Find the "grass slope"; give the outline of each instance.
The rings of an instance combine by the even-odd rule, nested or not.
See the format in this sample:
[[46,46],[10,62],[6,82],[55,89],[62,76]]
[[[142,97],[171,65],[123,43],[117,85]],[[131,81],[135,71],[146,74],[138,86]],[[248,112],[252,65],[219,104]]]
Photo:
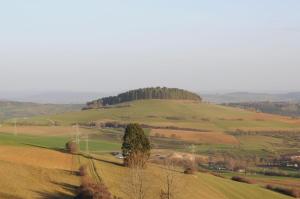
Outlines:
[[[79,179],[69,171],[76,170],[79,166],[77,160],[82,164],[86,163],[90,164],[90,160],[83,156],[79,156],[76,158],[71,158],[69,154],[62,153],[56,150],[64,148],[64,144],[67,138],[62,136],[12,135],[14,134],[1,134],[0,135],[0,174],[2,178],[0,182],[0,198],[65,198],[72,198],[74,194],[74,190],[79,184]],[[176,177],[178,188],[179,199],[188,198],[198,199],[202,198],[211,199],[250,199],[254,198],[259,199],[269,198],[276,199],[288,199],[289,197],[264,189],[256,185],[252,185],[244,184],[202,173],[194,175],[184,175],[179,169],[176,173]],[[126,186],[126,179],[128,176],[128,168],[119,165],[120,161],[107,154],[94,155],[95,172],[94,177],[100,175],[101,178],[114,194],[121,196],[125,199],[129,199],[124,192],[124,186]],[[150,164],[146,171],[146,182],[149,190],[147,198],[152,199],[158,198],[158,195],[163,184],[165,170],[159,165]],[[105,151],[120,148],[117,144],[100,141],[96,141],[94,151]],[[41,147],[34,147],[31,145],[38,145]],[[74,167],[74,159],[77,163]],[[53,151],[48,149],[56,149]]]
[[0,145],[0,174],[1,178],[0,183],[0,199],[18,199],[47,198],[73,198],[75,189],[79,184],[79,177],[75,176],[72,171],[77,170],[78,166],[73,159],[72,155],[42,148],[23,146],[14,146]]
[[[175,173],[177,195],[179,199],[187,198],[200,199],[204,198],[207,199],[262,199],[270,198],[275,199],[288,199],[289,197],[267,190],[256,185],[252,185],[235,182],[228,179],[225,179],[213,176],[209,174],[199,173],[195,175],[186,175],[181,172],[174,171]],[[130,199],[127,195],[125,186],[127,182],[126,180],[128,177],[129,169],[118,165],[120,162],[112,157],[103,155],[98,155],[95,161],[96,170],[101,173],[101,177],[109,188],[114,194],[122,197],[125,199]],[[147,198],[152,199],[159,198],[160,189],[164,186],[165,171],[161,166],[150,164],[145,173],[145,185],[148,189]]]
[[300,129],[300,120],[285,117],[253,112],[240,109],[205,103],[200,103],[192,101],[162,100],[143,100],[131,102],[129,106],[83,111],[47,116],[34,117],[30,121],[34,123],[43,122],[47,118],[58,122],[61,124],[70,124],[76,122],[107,121],[130,122],[136,122],[158,126],[173,126],[187,128],[194,128],[212,131],[221,131],[234,130],[238,128],[245,129],[259,130],[288,129]]

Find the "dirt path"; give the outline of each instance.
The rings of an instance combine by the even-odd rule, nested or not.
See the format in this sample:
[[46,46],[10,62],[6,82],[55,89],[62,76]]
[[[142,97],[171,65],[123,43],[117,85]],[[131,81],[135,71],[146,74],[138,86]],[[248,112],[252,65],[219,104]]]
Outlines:
[[[102,180],[99,173],[96,168],[95,163],[92,157],[90,156],[84,156],[84,157],[87,161],[88,162],[84,162],[87,166],[89,170],[89,172],[91,176],[95,181],[98,184],[102,183]],[[82,164],[81,157],[82,159],[82,155],[77,155],[79,164],[81,165]]]

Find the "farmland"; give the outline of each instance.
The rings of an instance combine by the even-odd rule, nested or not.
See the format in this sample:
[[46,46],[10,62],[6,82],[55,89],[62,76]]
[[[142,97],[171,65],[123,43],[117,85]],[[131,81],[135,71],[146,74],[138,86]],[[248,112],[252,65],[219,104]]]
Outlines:
[[[9,179],[4,179],[9,182],[17,178],[22,178],[17,184],[9,183],[1,184],[6,189],[0,192],[0,198],[73,198],[75,189],[79,186],[79,178],[75,173],[82,164],[89,164],[89,173],[94,178],[104,182],[112,193],[125,199],[129,199],[123,186],[129,172],[128,168],[121,166],[120,161],[110,154],[110,152],[120,151],[122,138],[124,130],[122,125],[132,122],[143,123],[145,132],[149,135],[153,148],[153,157],[183,154],[183,155],[192,153],[206,160],[210,159],[219,161],[223,158],[234,158],[240,161],[253,161],[258,158],[266,160],[288,152],[297,152],[300,148],[298,142],[300,126],[300,120],[283,116],[279,116],[253,112],[240,109],[192,101],[176,100],[140,100],[118,106],[52,115],[33,117],[24,119],[20,118],[7,120],[0,126],[0,167],[9,173]],[[284,180],[273,177],[265,178],[262,174],[260,179],[256,178],[258,183],[253,185],[244,184],[212,175],[208,172],[199,172],[194,175],[184,175],[182,168],[178,166],[176,173],[178,184],[185,192],[178,191],[178,198],[236,199],[267,198],[290,198],[283,195],[263,188],[267,183],[295,188],[297,179],[291,177]],[[163,184],[165,167],[150,162],[144,175],[149,189],[148,198],[158,198],[159,191]],[[75,138],[78,133],[80,140],[80,149],[83,155],[70,155],[64,151],[66,142]],[[90,125],[94,124],[109,124],[109,126]],[[88,150],[87,149],[87,136],[89,137]],[[250,162],[249,166],[253,166],[255,162]],[[92,158],[86,155],[87,151]]]
[[[291,130],[300,130],[300,120],[293,118],[253,112],[240,109],[192,101],[168,100],[140,100],[123,104],[124,106],[119,106],[107,108],[94,109],[90,110],[53,115],[34,117],[24,121],[20,120],[19,123],[30,124],[42,124],[49,125],[48,119],[55,121],[61,125],[69,125],[77,122],[81,123],[113,121],[122,123],[135,122],[156,126],[172,126],[184,128],[192,128],[207,131],[226,131],[238,129],[257,130],[272,130],[276,129]],[[14,121],[6,121],[10,123]]]
[[[68,154],[39,147],[25,146],[14,146],[2,144],[0,148],[2,154],[0,157],[0,173],[2,177],[1,184],[0,198],[73,198],[75,189],[79,184],[79,178],[71,172],[75,169],[79,167],[79,162],[82,164],[89,163],[88,158],[79,155],[75,159]],[[191,197],[196,199],[205,197],[209,199],[230,198],[234,199],[261,198],[265,198],[284,199],[288,197],[267,190],[255,185],[248,185],[216,177],[209,174],[201,173],[191,176],[187,176],[182,174],[179,169],[176,175],[179,184],[185,191],[179,191],[177,195],[181,198]],[[119,165],[120,161],[107,154],[94,155],[93,161],[95,164],[96,172],[100,174],[101,178],[107,185],[113,194],[121,196],[125,199],[128,199],[128,195],[124,194],[122,186],[129,169]],[[158,165],[150,164],[146,171],[146,177],[149,188],[148,198],[157,198],[163,182],[164,170]],[[35,144],[30,142],[27,144]]]

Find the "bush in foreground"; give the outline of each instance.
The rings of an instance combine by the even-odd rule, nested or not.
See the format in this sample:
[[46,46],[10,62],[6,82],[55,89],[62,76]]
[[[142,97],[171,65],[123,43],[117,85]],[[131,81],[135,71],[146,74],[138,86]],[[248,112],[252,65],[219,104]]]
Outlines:
[[88,174],[88,169],[87,165],[82,165],[79,169],[79,176],[87,176]]
[[102,183],[98,184],[93,181],[92,179],[87,176],[83,176],[82,179],[81,185],[78,190],[78,195],[74,198],[77,199],[111,199],[113,198],[107,187]]
[[294,189],[283,187],[275,186],[271,185],[267,185],[266,188],[273,191],[283,194],[297,198],[300,197],[300,192]]
[[76,197],[74,198],[77,199],[121,199],[121,198],[114,196],[110,193],[108,189],[102,182],[100,183],[96,183],[92,178],[88,176],[88,170],[87,165],[82,165],[79,169],[79,174],[81,177],[81,185],[78,189],[77,192],[78,192]]

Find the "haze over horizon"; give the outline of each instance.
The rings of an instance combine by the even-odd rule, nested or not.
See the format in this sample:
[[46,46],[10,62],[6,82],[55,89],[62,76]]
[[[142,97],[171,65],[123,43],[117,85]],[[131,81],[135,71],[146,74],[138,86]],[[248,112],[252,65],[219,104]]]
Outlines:
[[300,91],[300,56],[300,2],[296,0],[289,0],[285,1],[273,0],[240,2],[232,1],[181,1],[92,1],[86,2],[74,0],[60,1],[26,1],[15,0],[0,2],[0,21],[1,25],[0,40],[0,91],[59,91],[116,92],[131,89],[152,86],[178,87],[194,91],[220,91],[224,90],[243,91]]

